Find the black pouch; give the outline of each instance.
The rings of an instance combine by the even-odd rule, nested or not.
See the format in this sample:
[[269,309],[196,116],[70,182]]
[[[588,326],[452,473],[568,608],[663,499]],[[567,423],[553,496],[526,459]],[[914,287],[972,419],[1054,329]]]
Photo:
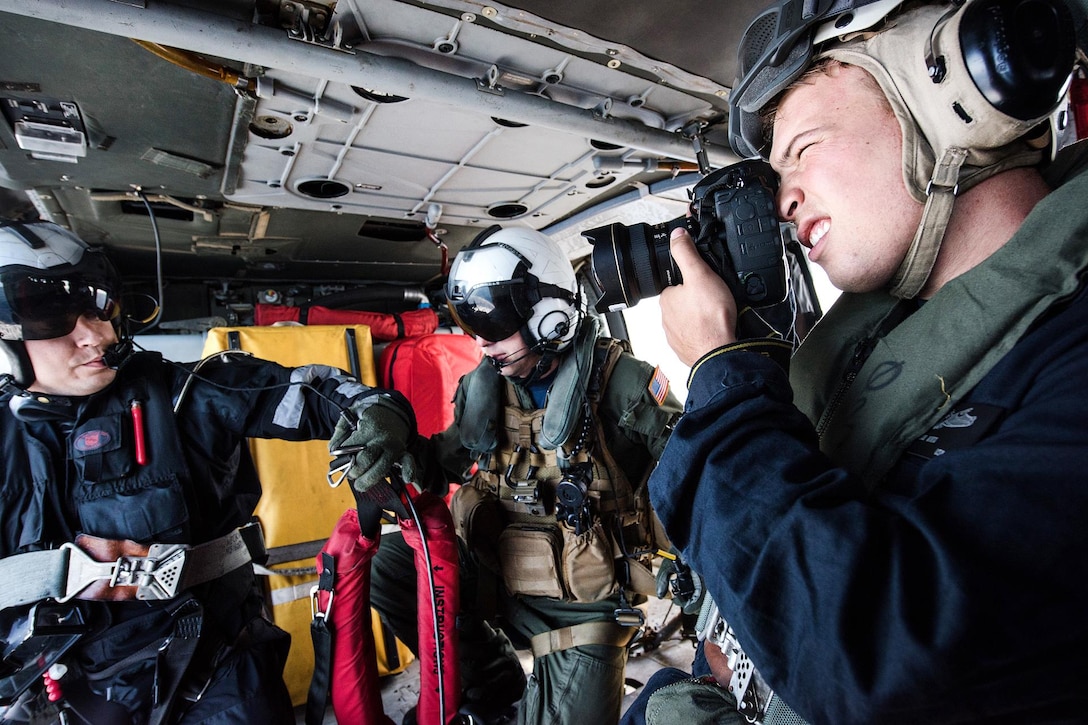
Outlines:
[[132,473],[136,462],[127,439],[128,434],[123,415],[111,415],[95,418],[87,421],[74,430],[71,436],[71,456],[79,476],[84,481],[91,484],[119,479]]

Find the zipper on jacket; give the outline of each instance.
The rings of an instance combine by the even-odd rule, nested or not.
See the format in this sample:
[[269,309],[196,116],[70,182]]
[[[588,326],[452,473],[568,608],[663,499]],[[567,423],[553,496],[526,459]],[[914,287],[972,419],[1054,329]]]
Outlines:
[[818,438],[822,438],[835,413],[840,406],[845,395],[852,386],[861,369],[875,347],[878,337],[868,337],[863,339],[857,344],[852,358],[839,385],[820,418],[816,430]]

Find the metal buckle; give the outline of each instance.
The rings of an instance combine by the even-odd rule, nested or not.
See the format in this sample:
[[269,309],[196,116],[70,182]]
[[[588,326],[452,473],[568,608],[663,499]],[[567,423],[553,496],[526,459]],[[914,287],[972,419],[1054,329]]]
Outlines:
[[173,598],[177,593],[186,561],[189,547],[179,544],[155,544],[150,546],[147,557],[122,556],[113,562],[97,562],[74,544],[69,542],[62,545],[61,550],[67,549],[69,553],[65,594],[57,599],[58,603],[68,601],[95,581],[108,579],[110,587],[123,586],[137,586],[136,599],[141,600],[159,600]]
[[312,619],[316,619],[320,618],[328,620],[329,615],[331,611],[334,595],[334,591],[329,590],[329,598],[324,611],[321,610],[317,594],[320,590],[319,585],[315,585],[310,588],[311,608]]
[[[138,586],[136,596],[137,600],[161,600],[175,597],[181,583],[183,571],[188,558],[189,547],[181,544],[154,544],[149,547],[149,552],[147,558],[135,557],[122,557],[118,562],[118,580],[123,575]],[[134,564],[132,568],[127,567],[128,562]]]
[[645,623],[645,614],[642,610],[631,607],[619,608],[614,610],[614,617],[617,624],[628,627],[642,627]]
[[60,548],[69,552],[68,559],[66,583],[63,596],[57,597],[57,601],[63,603],[68,601],[92,583],[101,579],[112,579],[115,562],[99,562],[94,560],[81,549],[71,542],[66,542]]

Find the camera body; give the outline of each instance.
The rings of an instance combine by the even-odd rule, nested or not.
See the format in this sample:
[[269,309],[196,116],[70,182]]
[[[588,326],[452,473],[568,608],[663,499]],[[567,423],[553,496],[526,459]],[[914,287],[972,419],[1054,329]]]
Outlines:
[[691,192],[690,215],[656,225],[638,224],[627,226],[617,223],[581,232],[593,245],[591,260],[594,278],[603,293],[596,306],[598,312],[614,311],[633,306],[644,298],[657,295],[666,287],[682,283],[681,276],[671,256],[669,238],[675,228],[685,228],[691,233],[700,256],[730,287],[739,308],[772,306],[784,300],[788,291],[781,224],[776,211],[777,177],[767,163],[759,160],[746,160],[711,173],[695,185]]

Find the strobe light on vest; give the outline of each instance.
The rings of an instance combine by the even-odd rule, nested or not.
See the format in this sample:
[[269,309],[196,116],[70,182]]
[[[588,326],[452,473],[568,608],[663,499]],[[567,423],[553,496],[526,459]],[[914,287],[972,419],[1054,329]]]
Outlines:
[[643,299],[658,295],[666,287],[683,282],[670,254],[669,238],[673,229],[686,228],[691,233],[700,255],[730,287],[740,307],[765,307],[784,301],[787,291],[782,225],[777,218],[775,202],[777,177],[767,163],[756,160],[745,160],[708,175],[692,188],[690,214],[655,226],[643,223],[627,226],[617,223],[581,232],[593,245],[591,263],[594,277],[603,294],[596,306],[598,312],[614,311],[633,306]]
[[592,463],[587,462],[574,465],[566,470],[556,487],[555,498],[555,512],[557,521],[568,524],[574,530],[576,535],[580,535],[587,531],[592,524],[592,515],[589,505],[589,487],[593,479]]

